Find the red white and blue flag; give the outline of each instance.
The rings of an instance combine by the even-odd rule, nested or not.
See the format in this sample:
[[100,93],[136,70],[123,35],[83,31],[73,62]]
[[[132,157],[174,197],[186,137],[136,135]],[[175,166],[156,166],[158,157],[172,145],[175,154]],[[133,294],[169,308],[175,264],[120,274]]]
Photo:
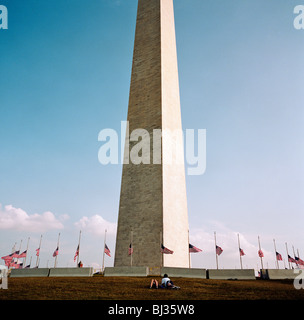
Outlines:
[[258,254],[260,258],[264,257],[263,251],[261,249],[260,251],[259,249]]
[[57,247],[54,252],[53,255],[53,257],[56,257],[59,253],[59,248]]
[[110,257],[111,257],[110,252],[110,250],[106,244],[105,245],[104,253],[108,255]]
[[167,248],[162,244],[161,245],[161,253],[168,254],[172,254],[175,253],[171,250]]
[[216,254],[219,256],[223,251],[224,250],[220,247],[216,245]]
[[189,243],[189,252],[192,253],[197,253],[202,251],[202,250],[196,247]]
[[21,251],[17,250],[19,251],[15,251],[12,255],[13,258],[18,258],[19,256],[19,252]]
[[15,263],[11,260],[5,260],[5,266],[9,267],[13,264],[11,263]]
[[239,248],[240,256],[244,256],[245,254],[243,250],[244,249]]
[[133,253],[133,249],[132,244],[131,242],[128,250],[128,255],[132,255]]
[[11,261],[13,258],[13,252],[12,254],[5,256],[1,257],[1,259],[2,259],[6,262],[7,261]]
[[276,257],[277,261],[282,261],[283,259],[282,260],[282,255],[280,253],[276,252]]
[[300,265],[304,265],[304,261],[299,258],[300,257],[295,257],[295,259],[296,263]]
[[20,254],[17,258],[25,258],[27,254],[27,250],[26,250]]
[[76,260],[77,256],[79,256],[79,244],[78,246],[75,253],[74,258],[74,263]]
[[288,256],[288,262],[296,263],[298,262],[289,255]]

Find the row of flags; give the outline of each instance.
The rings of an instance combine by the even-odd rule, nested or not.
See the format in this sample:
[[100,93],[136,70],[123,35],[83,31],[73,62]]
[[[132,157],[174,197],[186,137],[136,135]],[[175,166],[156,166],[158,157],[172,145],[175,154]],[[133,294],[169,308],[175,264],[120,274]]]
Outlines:
[[304,261],[300,259],[301,258],[295,256],[295,258],[293,258],[288,255],[288,262],[294,263],[298,265],[304,266]]
[[[28,265],[25,265],[27,254],[28,249],[20,253],[20,249],[10,254],[0,258],[4,260],[6,266],[9,268],[23,268],[24,264],[25,266],[24,268],[30,268],[31,263]],[[288,263],[294,263],[298,266],[304,266],[304,261],[298,256],[294,255],[294,259],[288,254],[287,245],[286,243],[286,247],[288,258]],[[215,241],[215,250],[216,258],[222,254],[224,250],[216,244],[216,233],[214,233]],[[164,254],[174,254],[174,251],[168,248],[161,244],[160,248],[160,252]],[[57,246],[53,253],[53,257],[55,258],[55,263],[54,267],[56,267],[56,261],[59,254],[59,241],[60,233],[59,233]],[[203,250],[189,243],[189,253],[198,253]],[[77,258],[77,264],[78,264],[80,248],[80,240],[81,230],[79,236],[79,241],[74,257],[74,263]],[[261,259],[262,267],[263,268],[262,258],[265,256],[261,248],[260,240],[258,236],[259,246],[258,255]],[[107,256],[111,257],[111,252],[109,248],[106,243],[106,238],[105,236],[104,252]],[[38,248],[36,249],[36,253],[37,259],[36,268],[38,268],[38,259],[40,254],[41,242],[40,238],[40,243]],[[246,255],[244,251],[240,246],[240,240],[239,243],[239,253],[242,267],[242,262],[241,258]],[[283,259],[281,254],[277,251],[275,246],[276,261],[282,261]],[[128,250],[128,255],[132,256],[134,252],[133,246],[131,241]],[[20,263],[19,259],[21,259],[24,258],[23,263]],[[217,268],[218,266],[218,259],[217,261]],[[239,240],[239,234],[238,237]]]
[[[295,258],[292,258],[289,254],[288,256],[288,262],[294,263],[300,265],[304,266],[304,261],[298,257],[296,255]],[[276,252],[276,260],[279,261],[283,261],[282,255],[278,252]],[[259,250],[258,252],[258,256],[261,258],[265,257],[264,256],[264,254],[262,250]]]
[[[22,268],[30,268],[31,266],[31,259],[29,264],[27,265],[26,266],[26,261],[28,250],[29,249],[27,249],[21,253],[20,254],[20,250],[16,250],[10,254],[9,254],[0,258],[4,261],[6,266],[9,268],[21,269]],[[35,268],[38,268],[39,264],[39,259],[41,247],[42,236],[41,234],[40,240],[39,247],[35,250],[37,259]],[[59,236],[58,239],[57,247],[53,253],[53,257],[57,257],[59,253]],[[24,259],[23,263],[19,263],[19,259],[23,258]],[[28,238],[27,248],[28,248],[30,238]],[[60,232],[59,235],[60,237]],[[21,243],[20,246],[21,248]]]
[[23,263],[18,262],[18,259],[26,257],[27,251],[24,251],[21,255],[20,253],[19,255],[20,251],[16,251],[8,255],[1,257],[1,259],[3,259],[5,263],[5,267],[6,266],[9,268],[13,267],[18,269],[23,267]]
[[[8,268],[21,268],[23,267],[23,263],[19,263],[18,260],[27,257],[27,250],[23,251],[20,255],[20,251],[19,250],[7,255],[0,258],[3,260],[4,260],[5,264]],[[39,257],[40,252],[40,248],[36,249],[36,256]],[[26,268],[30,268],[30,264],[26,266],[24,267]],[[36,267],[38,267],[37,265]]]
[[[288,257],[288,262],[294,263],[301,266],[304,266],[304,261],[298,257],[292,258],[289,254]],[[171,250],[166,247],[162,244],[161,245],[160,252],[164,254],[174,254],[174,251]],[[189,253],[195,253],[202,252],[202,250],[195,246],[189,243]],[[216,244],[215,247],[215,252],[217,256],[220,256],[223,252],[224,251],[221,247]],[[132,243],[130,243],[128,250],[128,255],[133,255],[134,251]],[[110,253],[110,249],[108,247],[106,243],[105,244],[104,253],[111,257]],[[279,261],[283,261],[282,255],[278,252],[276,250],[276,260]],[[240,257],[245,256],[245,254],[244,250],[240,247],[239,248],[239,253]],[[262,258],[264,257],[264,253],[260,248],[258,251],[258,255],[261,259]]]
[[17,250],[19,251],[15,251],[14,253],[8,255],[1,258],[2,259],[6,261],[10,261],[15,258],[17,259],[24,258],[25,258],[27,254],[27,250],[26,250],[20,254],[18,253],[21,251]]
[[[161,245],[160,252],[166,254],[172,254],[175,252],[165,247],[162,243]],[[197,253],[202,251],[202,250],[196,247],[189,243],[189,252],[192,253]],[[107,245],[105,242],[105,244],[104,253],[111,257],[110,250]],[[131,242],[128,249],[128,255],[132,255],[134,252],[134,250]]]
[[[0,258],[4,260],[6,266],[9,268],[21,269],[22,268],[31,268],[31,264],[32,256],[28,265],[26,265],[26,261],[28,252],[28,249],[30,238],[28,238],[27,245],[27,249],[24,251],[20,253],[21,249],[22,239],[21,241],[19,250],[15,249],[16,244],[14,245],[12,253],[2,257]],[[36,249],[36,253],[37,259],[35,268],[38,268],[39,257],[40,253],[40,249],[41,245],[42,236],[41,234],[39,247]],[[19,259],[23,259],[22,258],[24,259],[22,263],[20,263]]]

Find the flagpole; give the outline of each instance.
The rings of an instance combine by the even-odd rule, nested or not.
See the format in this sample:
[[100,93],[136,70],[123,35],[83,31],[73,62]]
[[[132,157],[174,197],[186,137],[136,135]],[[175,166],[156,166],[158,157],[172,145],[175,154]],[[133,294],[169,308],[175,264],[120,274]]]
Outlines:
[[[292,244],[292,246],[294,257],[295,258],[296,258],[294,247]],[[296,259],[295,259],[296,260],[296,264],[298,267],[298,263]]]
[[276,248],[275,239],[273,239],[275,252],[276,263],[277,269],[279,269],[279,265],[277,257],[277,252]]
[[285,242],[287,255],[288,259],[289,269],[291,269],[291,265],[289,259],[289,255],[288,251],[287,242]]
[[81,229],[79,235],[78,249],[77,262],[76,261],[77,265],[78,267],[79,261],[80,251],[80,247],[81,233]]
[[19,250],[19,254],[21,254],[21,250],[22,242],[22,238],[21,240]]
[[29,236],[27,243],[26,255],[25,255],[23,263],[24,263],[24,268],[26,265],[26,263],[28,250],[30,237]]
[[189,270],[191,267],[191,257],[189,247],[189,242],[190,244],[189,237],[189,228],[188,231],[188,249],[189,263]]
[[131,255],[130,260],[130,264],[132,268],[133,258],[133,232],[131,229],[130,240],[131,247],[130,250],[131,248],[130,257]]
[[14,253],[16,250],[16,243],[17,245],[16,241],[14,245],[12,248],[12,252],[10,253]]
[[[19,256],[21,254],[22,240],[21,238],[21,240],[19,250]],[[15,262],[18,262],[18,258],[17,257]]]
[[56,268],[57,264],[57,259],[59,252],[59,244],[60,234],[59,232],[57,244],[58,253],[56,255],[54,264],[54,268]]
[[214,232],[215,247],[216,262],[217,270],[218,268],[218,256],[216,250],[216,245],[217,247],[216,240],[216,232]]
[[[31,255],[30,260],[29,266],[32,266],[31,265],[32,257]],[[29,268],[30,268],[31,267],[29,267]]]
[[238,242],[239,250],[240,259],[241,269],[243,269],[242,260],[241,251],[240,250],[241,246],[240,248],[240,243],[239,234],[237,234],[238,238]]
[[42,234],[40,238],[39,249],[39,255],[37,255],[36,266],[37,268],[38,266],[38,262],[40,254],[40,250],[42,238]]
[[[163,254],[161,250],[160,250],[161,255],[161,259],[160,263],[161,261],[160,269],[160,271],[163,266]],[[161,249],[162,244],[163,246],[162,235],[162,231],[160,231],[160,249]]]
[[295,252],[293,244],[292,246],[294,257],[295,258],[296,257]]
[[[259,235],[258,238],[259,250],[261,251],[260,239]],[[264,269],[263,264],[262,256],[260,256],[261,261],[262,271]]]
[[106,238],[107,229],[105,229],[104,243],[103,252],[103,257],[102,268],[102,272],[104,272],[104,264],[105,252]]

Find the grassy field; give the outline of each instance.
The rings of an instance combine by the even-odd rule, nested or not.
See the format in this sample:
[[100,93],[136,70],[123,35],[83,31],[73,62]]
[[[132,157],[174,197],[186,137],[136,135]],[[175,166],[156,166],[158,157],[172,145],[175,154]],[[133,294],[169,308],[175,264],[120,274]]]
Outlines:
[[257,300],[261,299],[266,300],[304,300],[304,289],[296,290],[293,285],[293,281],[289,280],[279,281],[267,281],[259,280],[253,281],[211,280],[191,279],[181,278],[171,279],[182,289],[178,290],[154,289],[149,289],[150,278],[110,277],[96,276],[89,278],[8,278],[8,290],[0,290],[0,300]]

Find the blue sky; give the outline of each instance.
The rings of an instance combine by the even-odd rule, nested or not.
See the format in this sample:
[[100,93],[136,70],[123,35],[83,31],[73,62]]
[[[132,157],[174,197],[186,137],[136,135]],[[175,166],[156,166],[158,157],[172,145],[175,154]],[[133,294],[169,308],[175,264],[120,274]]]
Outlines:
[[[41,267],[53,263],[52,253],[56,246],[58,232],[62,232],[58,266],[72,265],[80,227],[83,233],[81,257],[86,265],[101,264],[104,228],[108,228],[108,244],[113,253],[115,245],[115,228],[118,212],[121,172],[121,165],[102,166],[98,161],[98,133],[104,128],[112,128],[120,132],[120,122],[126,120],[127,113],[137,6],[137,0],[91,0],[86,4],[77,0],[55,0],[51,2],[32,0],[1,0],[0,4],[8,7],[8,30],[0,30],[0,222],[0,256],[9,253],[15,242],[19,245],[22,238],[24,249],[27,238],[31,237],[29,250],[33,257],[42,232]],[[186,176],[191,243],[203,249],[201,254],[192,255],[192,265],[198,267],[215,267],[213,231],[218,233],[217,242],[225,250],[220,259],[220,267],[239,267],[236,233],[240,233],[245,253],[244,264],[256,269],[258,262],[256,237],[260,234],[269,267],[274,267],[273,238],[276,239],[278,251],[285,255],[285,241],[289,244],[290,254],[293,246],[304,256],[303,223],[304,162],[303,131],[304,112],[303,73],[304,30],[296,30],[293,25],[295,5],[301,4],[301,0],[229,0],[175,0],[175,13],[183,129],[207,129],[207,170],[203,176]],[[114,259],[108,258],[105,265],[111,266]]]

